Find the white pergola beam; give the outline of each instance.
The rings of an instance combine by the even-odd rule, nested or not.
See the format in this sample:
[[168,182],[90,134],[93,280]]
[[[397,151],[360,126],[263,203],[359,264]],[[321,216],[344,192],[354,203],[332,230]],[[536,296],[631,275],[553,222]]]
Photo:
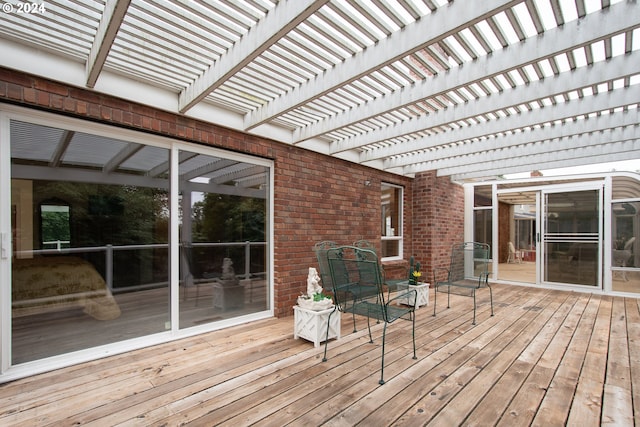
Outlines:
[[[423,138],[419,141],[407,144],[419,144],[424,150],[441,146],[444,147],[448,145],[481,138],[534,126],[549,122],[581,116],[599,112],[614,108],[628,106],[638,102],[636,88],[628,88],[575,100],[564,103],[545,107],[525,113],[490,121],[465,128],[458,129],[454,132],[447,132]],[[392,168],[417,162],[410,160],[414,156],[407,156],[403,158],[390,159],[385,161],[385,169]]]
[[[575,44],[586,45],[639,24],[633,13],[632,7],[622,3],[612,7],[610,11],[592,14],[568,26],[549,31],[534,39],[526,41],[479,59],[465,67],[459,68],[423,81],[409,90],[402,90],[378,100],[371,101],[367,106],[316,125],[311,125],[302,137],[294,138],[294,142],[314,135],[328,132],[371,117],[445,93],[525,65],[545,59],[574,48]],[[449,122],[460,120],[460,112],[455,108],[407,121],[399,125],[383,129],[346,140],[333,143],[332,152],[349,150],[441,125],[448,122],[436,117],[449,115]],[[531,99],[541,98],[541,96],[516,100],[507,106],[517,105]],[[500,110],[501,105],[482,107],[488,111]],[[594,26],[594,31],[579,31],[589,25]],[[559,84],[556,93],[567,92]],[[591,68],[582,67],[573,71],[574,73]],[[478,102],[492,103],[481,98]],[[495,99],[493,95],[486,99]],[[637,68],[630,72],[637,72]],[[508,94],[511,90],[503,92]]]
[[127,11],[131,0],[107,0],[89,55],[86,66],[86,86],[90,88],[94,87],[101,72],[104,66],[106,59]]
[[572,138],[579,138],[583,135],[593,133],[600,133],[617,128],[625,128],[634,129],[640,121],[640,111],[636,110],[612,115],[602,115],[581,120],[570,121],[559,124],[551,125],[525,132],[505,134],[492,138],[460,144],[455,146],[433,151],[410,157],[412,162],[404,164],[400,161],[392,167],[407,166],[418,163],[420,168],[428,170],[450,168],[494,160],[497,153],[510,150],[509,156],[504,159],[507,163],[513,158],[538,154],[537,143],[544,141]]
[[[357,79],[396,61],[414,52],[456,33],[462,29],[521,2],[518,0],[485,0],[474,2],[454,2],[426,16],[368,48],[351,57],[296,89],[248,115],[245,121],[245,129],[248,130],[288,112],[308,102],[324,95]],[[426,37],[416,37],[417,33]]]
[[103,167],[103,173],[109,173],[114,171],[124,162],[141,150],[145,146],[137,143],[128,143],[125,147],[112,158],[110,160],[106,161]]
[[[580,141],[574,142],[572,147],[568,148],[564,146],[563,141],[548,141],[548,150],[542,150],[537,154],[518,158],[518,162],[506,166],[501,158],[483,163],[476,167],[451,168],[438,170],[436,176],[450,176],[455,180],[478,178],[497,175],[526,172],[533,170],[550,169],[622,161],[640,157],[640,138],[619,141],[601,142],[605,136],[599,133],[580,137]],[[600,145],[595,142],[590,144],[585,143],[585,139],[594,140],[600,140]]]
[[265,18],[256,24],[253,28],[214,63],[204,74],[195,80],[179,94],[179,112],[183,113],[191,108],[230,78],[237,72],[250,63],[281,38],[325,4],[329,0],[281,0],[275,8],[267,14]]
[[[451,123],[469,119],[492,112],[532,102],[575,90],[592,86],[605,82],[625,77],[638,72],[637,63],[637,58],[627,55],[615,58],[607,62],[602,62],[589,67],[583,67],[575,70],[486,97],[481,98],[476,101],[458,105],[409,122],[397,127],[403,127],[402,131],[411,130],[406,135],[423,130],[445,126]],[[483,135],[482,125],[475,125],[464,129],[458,129],[454,134],[444,133],[428,138],[429,146],[424,146],[425,138],[419,138],[414,141],[364,152],[359,156],[362,162],[399,155],[413,151],[450,143]],[[381,130],[382,135],[376,136],[364,136],[372,143],[380,141],[370,141],[384,137],[382,140],[398,137],[396,127],[390,127],[385,130]]]

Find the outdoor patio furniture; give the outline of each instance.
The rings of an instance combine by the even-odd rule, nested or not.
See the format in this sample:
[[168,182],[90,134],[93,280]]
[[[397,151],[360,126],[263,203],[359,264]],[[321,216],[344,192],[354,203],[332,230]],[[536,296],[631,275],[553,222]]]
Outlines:
[[[397,300],[416,299],[415,289],[398,294],[394,298],[390,298],[388,293],[385,289],[377,254],[373,251],[352,246],[343,246],[326,250],[326,255],[332,282],[335,307],[341,312],[352,313],[355,333],[355,315],[367,316],[367,320],[370,342],[373,343],[370,323],[371,319],[384,322],[382,339],[381,376],[378,384],[384,384],[384,362],[385,342],[387,325],[398,319],[410,320],[412,324],[413,358],[417,360],[415,345],[415,318],[413,306],[401,306],[396,304]],[[326,356],[328,340],[325,340],[325,349],[323,361],[327,360]]]
[[523,259],[522,252],[522,251],[516,249],[513,243],[514,242],[509,242],[508,245],[509,249],[509,253],[507,262],[509,263],[513,262],[517,263],[521,263]]
[[[397,290],[398,285],[407,281],[406,277],[401,278],[397,279],[388,279],[386,276],[383,265],[380,265],[381,272],[384,283],[387,287],[388,291],[391,292]],[[363,249],[367,249],[372,251],[378,254],[376,248],[370,241],[362,239],[354,242],[353,246]]]
[[332,241],[323,241],[315,244],[313,248],[318,262],[318,272],[320,276],[321,280],[321,285],[324,289],[328,290],[332,289],[331,274],[330,276],[329,267],[326,254],[327,250],[337,247],[337,243]]
[[436,316],[437,299],[437,295],[440,288],[446,286],[447,288],[447,308],[450,308],[450,296],[452,287],[470,290],[473,297],[473,324],[476,325],[476,290],[483,288],[487,288],[490,294],[491,316],[494,316],[493,305],[492,290],[488,281],[489,272],[488,271],[490,248],[488,244],[472,242],[465,242],[452,245],[450,264],[449,268],[434,268],[434,311],[433,316]]

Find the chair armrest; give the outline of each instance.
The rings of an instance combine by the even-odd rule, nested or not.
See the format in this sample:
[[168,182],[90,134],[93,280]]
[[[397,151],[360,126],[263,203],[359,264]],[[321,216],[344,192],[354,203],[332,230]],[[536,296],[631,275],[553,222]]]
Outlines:
[[439,281],[443,281],[442,280],[438,280],[438,273],[441,272],[446,272],[446,277],[448,281],[448,279],[450,272],[449,268],[440,267],[436,267],[435,269],[434,267],[434,287]]
[[489,272],[483,272],[485,273],[481,273],[478,278],[479,282],[479,286],[486,285],[488,284],[488,278],[490,274]]
[[398,293],[385,304],[386,305],[388,306],[390,304],[394,301],[401,300],[405,300],[408,298],[412,298],[412,301],[416,301],[417,297],[417,291],[414,289],[407,289],[406,291],[400,292]]

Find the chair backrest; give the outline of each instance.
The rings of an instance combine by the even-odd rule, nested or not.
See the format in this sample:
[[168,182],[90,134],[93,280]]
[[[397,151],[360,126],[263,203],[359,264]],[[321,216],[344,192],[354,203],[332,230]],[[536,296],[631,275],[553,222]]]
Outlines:
[[377,253],[375,246],[369,241],[367,240],[362,239],[355,242],[354,242],[353,246],[363,249],[367,249]]
[[509,241],[511,242],[508,242],[509,247],[509,251],[512,255],[513,254],[516,252],[515,247],[513,243],[513,242]]
[[362,249],[352,246],[340,246],[342,247],[331,248],[326,251],[326,256],[333,286],[334,302],[342,312],[346,307],[358,301],[373,297],[378,297],[382,289],[382,282],[376,253],[370,250]]
[[327,259],[327,251],[331,248],[337,247],[336,243],[332,241],[323,241],[315,244],[313,249],[316,254],[316,257],[318,262],[319,272],[322,283],[322,288],[329,290],[333,287],[332,286],[331,276]]
[[625,250],[629,250],[632,246],[636,239],[635,237],[632,237],[625,243],[624,248]]
[[484,278],[488,277],[488,266],[489,262],[490,248],[488,244],[473,242],[465,242],[452,245],[451,260],[449,271],[449,282],[459,282],[477,277]]

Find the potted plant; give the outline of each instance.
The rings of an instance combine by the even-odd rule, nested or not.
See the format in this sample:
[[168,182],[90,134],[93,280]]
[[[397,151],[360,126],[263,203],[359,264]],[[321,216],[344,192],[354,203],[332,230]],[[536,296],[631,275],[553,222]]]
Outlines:
[[414,265],[414,261],[415,261],[413,256],[411,256],[410,259],[409,275],[408,279],[409,285],[416,285],[421,282],[420,281],[422,274],[420,270],[420,264],[419,262]]

